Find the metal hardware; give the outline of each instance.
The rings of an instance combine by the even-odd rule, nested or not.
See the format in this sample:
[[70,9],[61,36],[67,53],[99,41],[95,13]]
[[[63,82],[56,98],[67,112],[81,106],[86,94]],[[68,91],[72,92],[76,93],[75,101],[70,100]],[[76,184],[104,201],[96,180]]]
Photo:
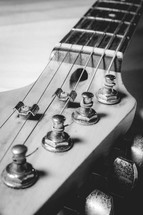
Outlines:
[[131,147],[131,158],[135,163],[138,167],[142,167],[143,165],[143,136],[139,135],[135,137],[133,143]]
[[128,192],[132,191],[132,190],[136,185],[136,184],[138,177],[138,173],[137,168],[134,162],[125,158],[121,157],[118,157],[114,160],[113,165],[113,169],[110,178],[109,178],[111,186],[112,189],[115,194],[124,195],[128,194]]
[[105,80],[104,87],[102,87],[102,88],[98,90],[97,94],[96,94],[98,101],[104,104],[115,104],[119,102],[120,100],[120,98],[118,92],[114,89],[113,88],[115,85],[115,81],[114,83],[115,77],[115,76],[111,74],[107,74],[105,77]]
[[65,132],[64,131],[64,121],[67,119],[62,115],[57,115],[59,114],[52,116],[53,126],[52,131],[48,132],[46,136],[42,139],[42,144],[45,149],[52,152],[62,152],[67,151],[73,146],[73,142],[69,135]]
[[58,97],[60,101],[67,101],[69,99],[72,101],[74,101],[77,95],[76,91],[72,90],[70,93],[70,94],[65,92],[60,88],[58,88],[54,94]]
[[24,145],[16,145],[12,148],[13,158],[13,162],[7,165],[5,169],[3,171],[1,176],[4,183],[5,184],[9,187],[17,189],[21,189],[29,187],[33,185],[36,181],[38,177],[37,171],[34,169],[30,163],[26,162],[26,157],[27,147]]
[[95,190],[89,194],[87,198],[86,197],[85,210],[85,214],[88,215],[97,215],[95,214],[102,215],[113,215],[113,197],[97,189]]
[[34,116],[36,115],[39,110],[39,106],[36,104],[35,104],[31,107],[24,105],[25,104],[21,101],[13,108],[16,109],[18,113],[20,116],[24,116],[25,117],[30,115],[30,114]]
[[84,92],[83,94],[82,92],[82,99],[80,103],[80,108],[79,108],[74,112],[72,114],[73,120],[78,123],[84,125],[91,125],[97,123],[98,119],[99,120],[98,116],[96,112],[92,107],[93,106],[93,102],[92,99],[94,95],[92,93],[88,92]]

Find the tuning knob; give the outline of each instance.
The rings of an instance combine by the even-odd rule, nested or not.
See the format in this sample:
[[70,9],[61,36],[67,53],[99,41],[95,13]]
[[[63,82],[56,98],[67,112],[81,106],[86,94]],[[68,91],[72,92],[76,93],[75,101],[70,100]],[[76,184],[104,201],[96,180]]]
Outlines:
[[27,147],[24,145],[15,145],[12,149],[13,158],[13,162],[7,165],[5,169],[3,170],[2,175],[2,179],[4,183],[8,186],[12,188],[21,189],[26,188],[32,185],[36,182],[38,176],[37,171],[33,168],[31,164],[26,162],[26,157]]
[[135,163],[138,167],[143,167],[143,137],[140,135],[139,135],[135,137],[132,145],[131,146],[131,158]]
[[135,188],[138,178],[138,171],[135,163],[131,160],[122,157],[118,157],[114,160],[113,165],[111,168],[111,173],[109,177],[109,182],[112,192],[113,192],[117,195],[122,196],[124,196],[128,194]]
[[42,144],[45,149],[52,152],[63,152],[68,150],[72,147],[73,143],[72,139],[70,137],[64,130],[65,126],[64,127],[64,123],[66,119],[63,115],[57,114],[52,117],[53,124],[52,131],[48,132],[46,136],[42,139]]
[[80,103],[80,108],[74,112],[73,112],[72,116],[74,121],[80,124],[85,125],[91,125],[97,123],[98,119],[98,116],[96,112],[92,107],[93,106],[93,102],[92,100],[94,95],[90,92],[86,92],[82,93],[82,99]]
[[105,76],[105,80],[104,87],[103,87],[100,89],[98,91],[96,95],[99,102],[106,104],[115,104],[119,102],[120,100],[120,98],[118,92],[114,89],[113,88],[115,85],[115,81],[114,83],[115,77],[115,76],[111,74],[108,74]]
[[113,197],[97,189],[95,190],[91,193],[90,193],[86,199],[85,210],[85,214],[88,215],[113,215]]

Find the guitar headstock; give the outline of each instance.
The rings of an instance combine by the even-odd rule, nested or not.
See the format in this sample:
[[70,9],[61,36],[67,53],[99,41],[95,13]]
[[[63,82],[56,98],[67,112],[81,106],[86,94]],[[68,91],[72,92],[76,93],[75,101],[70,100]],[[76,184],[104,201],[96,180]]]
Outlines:
[[[136,108],[136,101],[126,89],[122,81],[121,74],[121,65],[124,51],[131,36],[134,25],[139,16],[141,5],[118,3],[118,7],[122,5],[122,18],[117,9],[112,13],[103,8],[103,13],[99,14],[100,7],[105,8],[107,2],[97,1],[97,5],[95,4],[71,31],[53,50],[48,64],[44,71],[39,77],[35,83],[27,88],[5,94],[1,94],[1,105],[0,124],[1,128],[0,161],[0,172],[5,174],[0,178],[0,191],[3,195],[0,204],[0,212],[4,215],[11,213],[19,214],[36,214],[45,213],[46,210],[53,213],[58,211],[63,197],[72,189],[76,189],[81,186],[84,182],[92,164],[101,156],[103,160],[108,156],[113,146],[116,139],[127,132],[131,125],[133,120]],[[14,174],[19,176],[18,167],[22,168],[23,163],[28,166],[29,162],[32,166],[31,169],[35,174],[29,188],[20,190],[15,189],[11,189],[5,185],[16,188],[26,188],[7,184],[8,165],[17,166],[14,170]],[[27,155],[21,155],[21,151],[18,151],[18,159],[14,157],[13,163],[11,149],[21,144],[27,147],[30,152],[38,148],[34,154],[25,160]],[[127,6],[132,10],[131,14],[127,12]],[[20,180],[21,185],[23,182],[23,174]],[[2,178],[6,178],[3,184]],[[8,207],[5,206],[8,201]],[[129,22],[130,17],[131,25]]]

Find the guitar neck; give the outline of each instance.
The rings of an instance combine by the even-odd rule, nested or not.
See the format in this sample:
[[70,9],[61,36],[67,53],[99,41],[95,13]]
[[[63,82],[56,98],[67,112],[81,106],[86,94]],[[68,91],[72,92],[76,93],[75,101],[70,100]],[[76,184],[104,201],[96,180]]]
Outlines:
[[[89,53],[93,52],[98,55],[106,51],[106,55],[114,55],[115,50],[117,57],[122,58],[128,44],[132,36],[139,19],[141,15],[142,9],[142,0],[134,1],[126,0],[128,1],[114,1],[110,0],[108,1],[98,0],[87,12],[71,30],[61,41],[55,48],[59,50],[68,50],[71,52],[73,51]],[[93,49],[94,46],[94,51]]]
[[[0,144],[0,194],[2,197],[0,201],[0,215],[11,215],[56,214],[60,208],[69,191],[73,189],[77,189],[84,183],[87,176],[90,173],[92,165],[100,158],[104,159],[108,156],[116,138],[125,134],[132,124],[136,108],[136,101],[126,89],[122,82],[120,68],[124,52],[138,22],[142,9],[142,0],[135,1],[131,0],[123,1],[110,1],[98,0],[53,50],[47,66],[43,72],[34,84],[26,88],[0,95],[0,135],[1,139]],[[29,162],[36,169],[39,176],[33,185],[24,189],[22,181],[21,184],[13,182],[18,169],[22,162],[26,162],[27,158],[29,163],[26,165],[30,168]],[[109,98],[111,93],[111,103],[118,99],[114,105],[106,105],[98,101],[98,92],[103,89]],[[26,152],[26,147],[12,148],[19,144],[27,146],[29,152],[34,152],[38,147],[38,151],[31,156],[23,157]],[[105,78],[106,74],[112,79],[116,79],[116,86],[113,80],[105,83]],[[15,167],[11,178],[7,183],[7,179],[11,174],[11,163]],[[13,162],[12,157],[11,148],[13,149]],[[81,120],[75,118],[79,115]],[[27,109],[29,111],[26,116]]]

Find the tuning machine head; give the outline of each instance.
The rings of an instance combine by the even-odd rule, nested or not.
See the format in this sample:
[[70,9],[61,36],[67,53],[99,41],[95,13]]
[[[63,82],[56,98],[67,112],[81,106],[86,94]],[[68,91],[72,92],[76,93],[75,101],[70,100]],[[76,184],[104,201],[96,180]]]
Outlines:
[[46,136],[42,139],[42,146],[47,150],[53,152],[63,152],[67,151],[73,146],[73,142],[69,135],[64,131],[65,127],[64,123],[66,119],[63,115],[57,114],[52,117],[53,124],[52,131],[49,131]]
[[80,103],[80,108],[74,112],[73,111],[72,117],[74,121],[80,124],[85,125],[91,125],[97,123],[99,119],[97,114],[95,110],[92,108],[93,104],[93,101],[92,100],[94,95],[90,92],[86,92],[82,93],[82,99]]
[[131,158],[136,164],[139,168],[143,167],[143,136],[139,135],[138,135],[134,138],[133,143],[131,146]]
[[118,103],[120,101],[120,97],[118,92],[114,89],[113,88],[115,85],[115,81],[113,81],[117,78],[115,76],[111,74],[107,74],[106,76],[105,74],[105,82],[103,87],[99,89],[96,95],[99,102],[105,104],[110,104],[112,105]]
[[116,195],[121,196],[125,196],[129,194],[135,187],[138,179],[138,171],[135,163],[131,160],[118,156],[120,157],[116,157],[111,168],[111,172],[109,176],[109,185],[111,188],[112,192]]
[[17,189],[21,189],[29,187],[33,185],[36,181],[38,177],[37,171],[34,169],[30,163],[26,162],[26,157],[27,147],[24,145],[15,145],[12,149],[13,158],[13,162],[7,165],[5,169],[3,171],[1,176],[4,183],[5,184],[9,187]]
[[88,215],[97,215],[95,214],[102,215],[113,215],[113,197],[97,189],[94,190],[94,191],[90,193],[86,199],[85,210],[85,214]]

